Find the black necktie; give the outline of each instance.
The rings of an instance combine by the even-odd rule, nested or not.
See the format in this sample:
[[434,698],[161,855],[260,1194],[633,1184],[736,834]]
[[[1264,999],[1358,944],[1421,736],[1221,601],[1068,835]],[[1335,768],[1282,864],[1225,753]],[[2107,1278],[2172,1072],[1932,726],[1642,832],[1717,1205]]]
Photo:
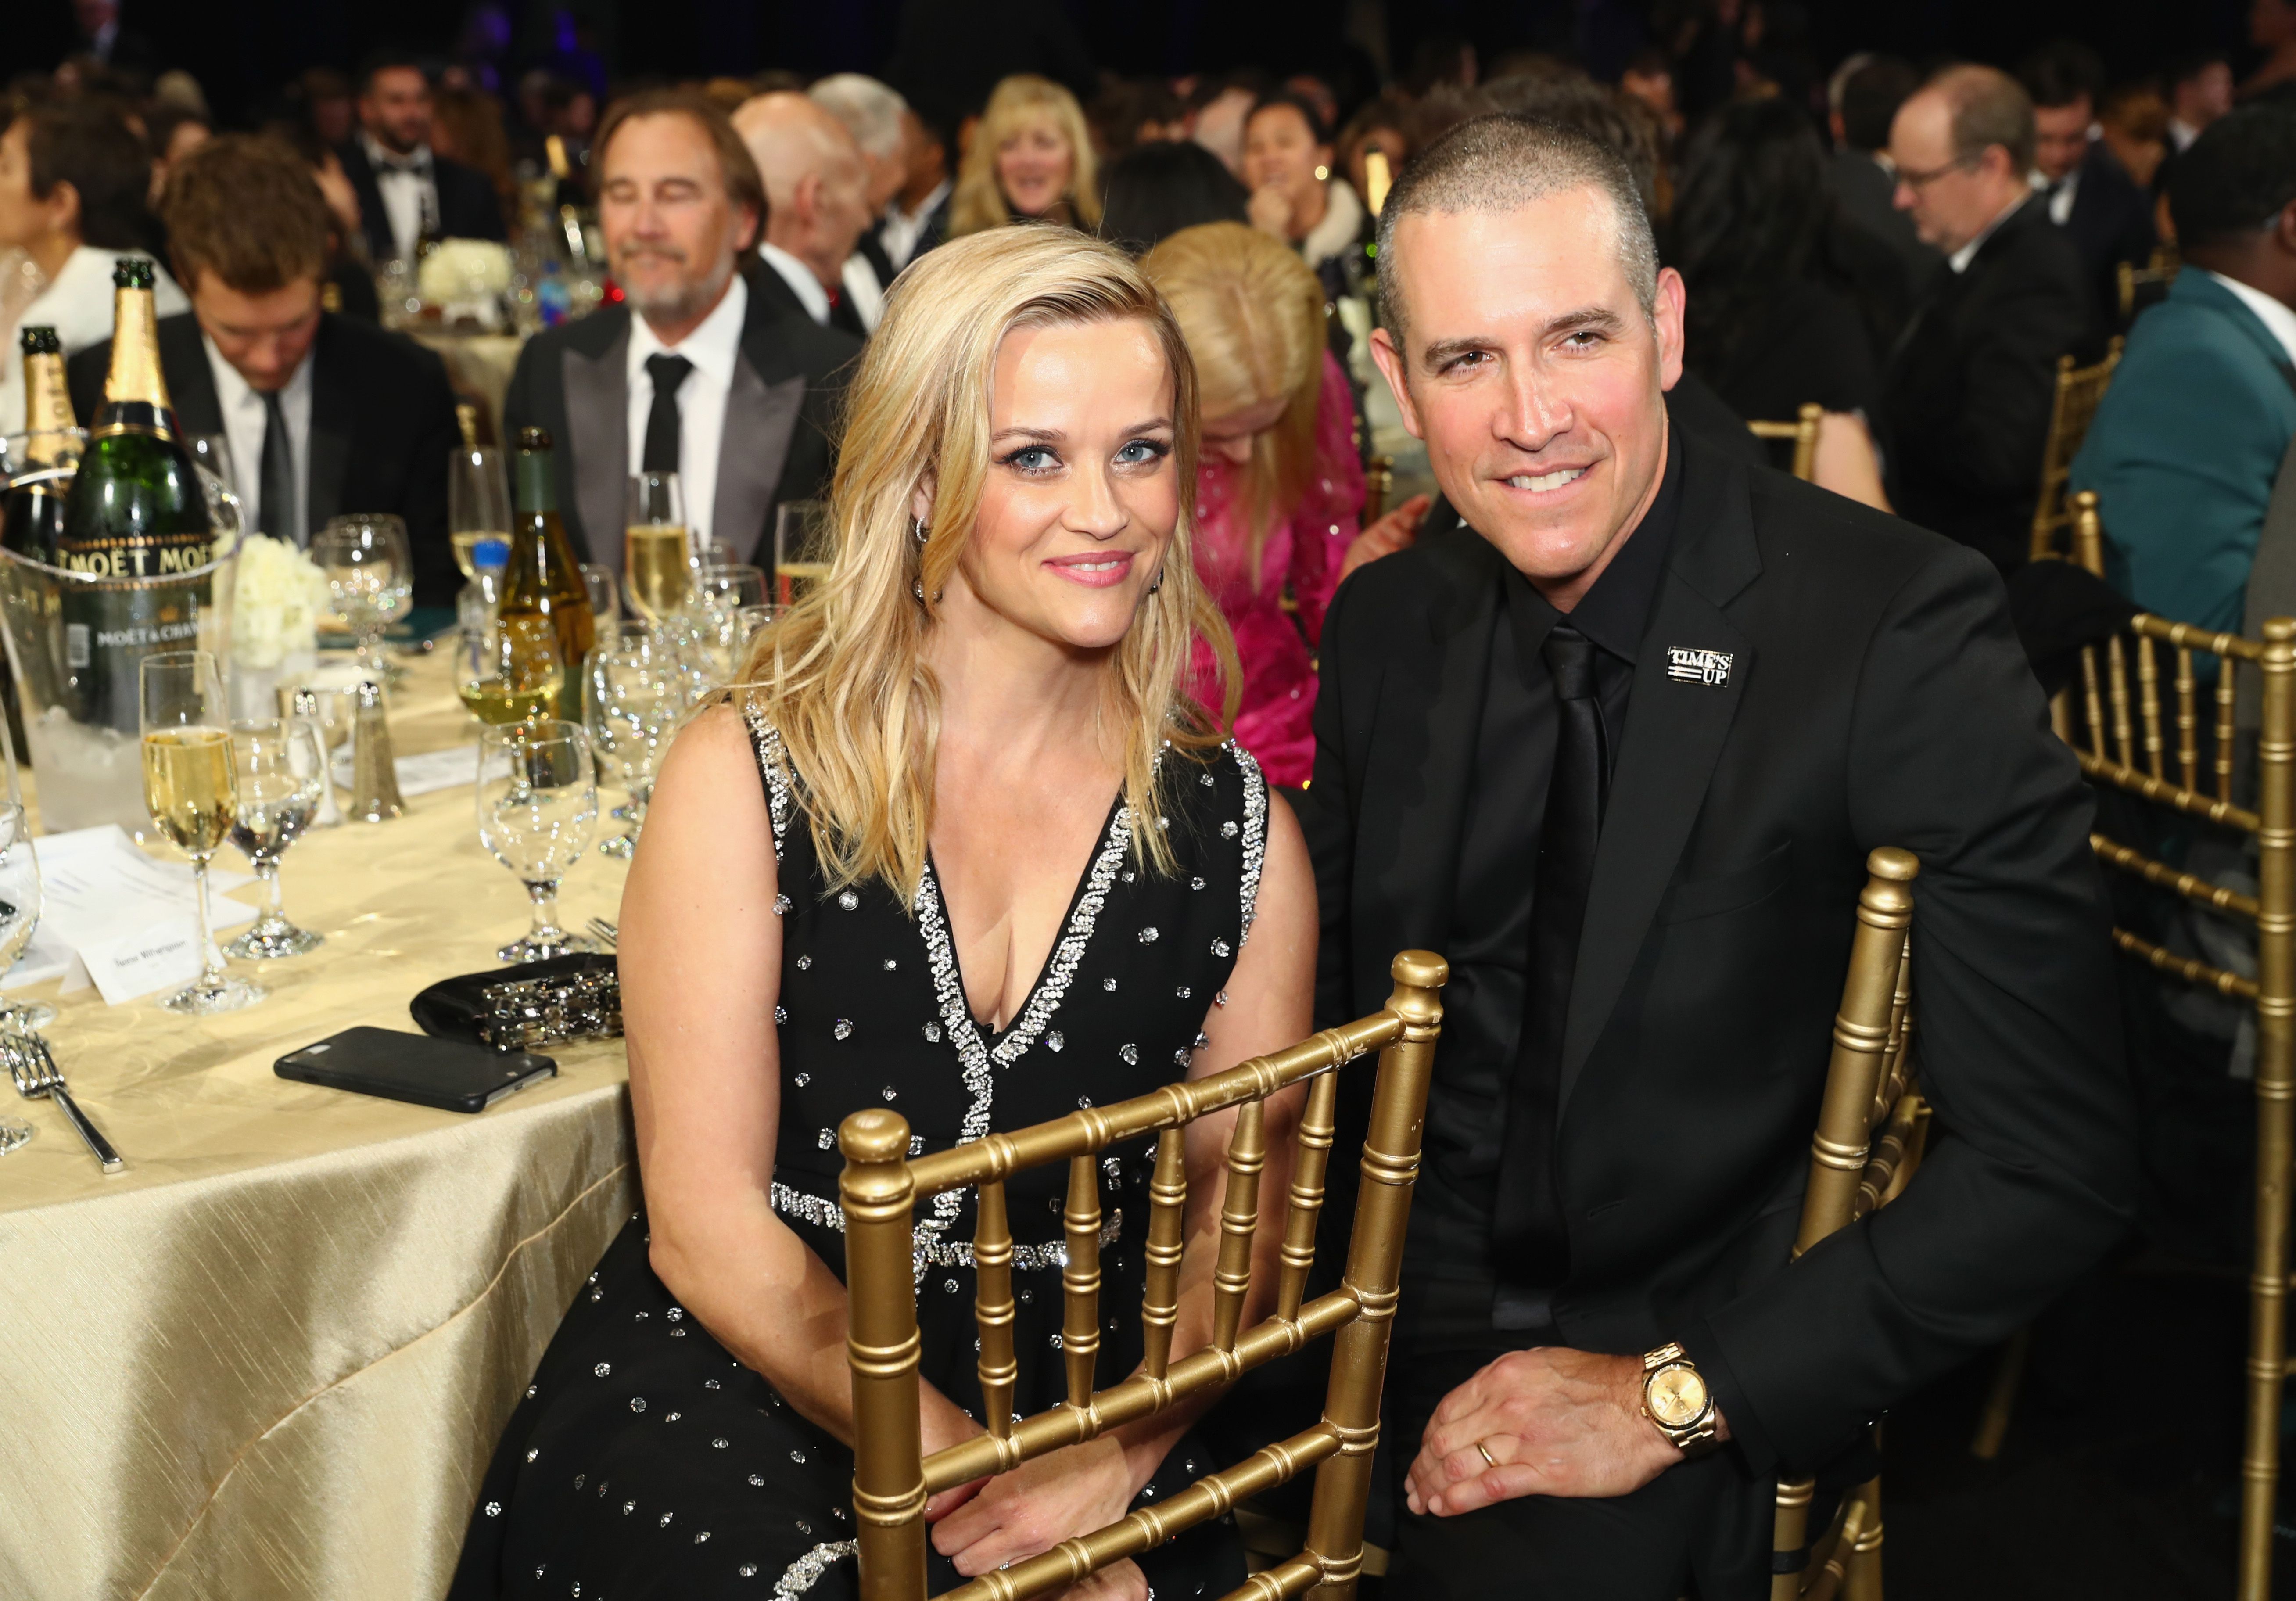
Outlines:
[[262,532],[299,546],[299,519],[294,516],[295,478],[291,443],[279,391],[260,391],[266,415],[266,430],[260,457],[259,522]]
[[677,472],[680,467],[680,416],[676,398],[678,389],[694,365],[684,357],[659,352],[648,357],[645,364],[653,385],[653,395],[644,438],[641,472]]
[[1493,1260],[1498,1287],[1494,1322],[1502,1328],[1536,1327],[1551,1321],[1547,1297],[1568,1273],[1568,1253],[1555,1171],[1555,1136],[1564,1029],[1601,824],[1607,776],[1603,723],[1596,691],[1594,644],[1566,622],[1554,627],[1542,647],[1557,704],[1557,736],[1536,874],[1524,1014],[1514,1071],[1508,1088],[1494,1212]]

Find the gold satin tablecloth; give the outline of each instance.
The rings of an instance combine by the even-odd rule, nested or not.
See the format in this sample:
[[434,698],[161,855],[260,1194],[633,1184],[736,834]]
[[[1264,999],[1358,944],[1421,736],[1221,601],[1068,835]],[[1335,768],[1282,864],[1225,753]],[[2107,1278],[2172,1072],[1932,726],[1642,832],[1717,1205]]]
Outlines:
[[[62,1015],[45,1030],[76,1097],[125,1157],[125,1171],[106,1178],[56,1107],[5,1094],[0,1104],[37,1125],[34,1140],[0,1160],[0,1597],[12,1600],[435,1597],[443,1592],[496,1435],[580,1282],[636,1203],[620,1042],[554,1048],[559,1077],[469,1116],[286,1081],[271,1071],[280,1055],[357,1023],[414,1032],[407,1001],[434,981],[493,966],[493,949],[525,930],[525,891],[478,842],[471,786],[410,798],[403,819],[313,832],[283,858],[287,914],[328,942],[296,961],[231,965],[269,989],[263,1004],[215,1018],[178,1018],[148,998],[108,1009],[92,988],[57,1001]],[[444,662],[423,661],[393,701],[398,754],[474,742],[474,727],[447,693]],[[563,886],[563,921],[614,915],[625,869],[591,850]]]

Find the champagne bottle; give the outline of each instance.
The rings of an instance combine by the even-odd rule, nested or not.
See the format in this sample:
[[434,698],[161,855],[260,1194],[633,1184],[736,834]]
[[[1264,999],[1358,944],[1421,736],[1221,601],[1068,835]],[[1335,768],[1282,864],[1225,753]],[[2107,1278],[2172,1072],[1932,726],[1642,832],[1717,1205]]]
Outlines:
[[211,576],[195,584],[149,587],[153,581],[198,571],[211,560],[214,538],[206,497],[169,402],[157,349],[152,262],[128,256],[116,262],[114,338],[104,401],[94,421],[66,505],[53,565],[99,581],[71,584],[63,597],[62,620],[71,702],[78,719],[132,734],[139,727],[139,661],[152,652],[196,648],[200,608],[210,603]]
[[533,620],[546,622],[555,637],[564,674],[556,715],[580,723],[582,666],[594,641],[595,626],[586,588],[556,504],[551,437],[545,429],[529,428],[520,431],[517,445],[511,555],[496,613],[507,626],[532,626]]
[[14,477],[29,480],[12,483],[0,510],[0,545],[44,563],[52,561],[62,519],[68,480],[47,476],[77,458],[78,447],[70,431],[77,426],[66,384],[64,363],[57,331],[52,326],[26,326],[20,334],[27,402],[25,451]]

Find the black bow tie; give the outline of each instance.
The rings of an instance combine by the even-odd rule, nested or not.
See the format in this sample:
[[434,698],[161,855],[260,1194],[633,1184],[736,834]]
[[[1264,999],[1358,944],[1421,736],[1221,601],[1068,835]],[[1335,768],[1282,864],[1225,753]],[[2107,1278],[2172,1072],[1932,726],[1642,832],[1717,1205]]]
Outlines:
[[418,152],[403,157],[397,156],[388,152],[381,152],[375,157],[373,164],[378,173],[394,172],[425,179],[430,176],[430,159],[427,152]]

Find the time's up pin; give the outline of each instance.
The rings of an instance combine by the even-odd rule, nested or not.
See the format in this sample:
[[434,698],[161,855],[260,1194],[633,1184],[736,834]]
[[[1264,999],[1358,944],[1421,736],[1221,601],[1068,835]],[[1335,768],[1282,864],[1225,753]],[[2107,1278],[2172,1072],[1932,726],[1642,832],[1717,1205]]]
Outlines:
[[1734,660],[1732,653],[1709,649],[1668,647],[1667,676],[1674,681],[1720,687],[1727,684]]

